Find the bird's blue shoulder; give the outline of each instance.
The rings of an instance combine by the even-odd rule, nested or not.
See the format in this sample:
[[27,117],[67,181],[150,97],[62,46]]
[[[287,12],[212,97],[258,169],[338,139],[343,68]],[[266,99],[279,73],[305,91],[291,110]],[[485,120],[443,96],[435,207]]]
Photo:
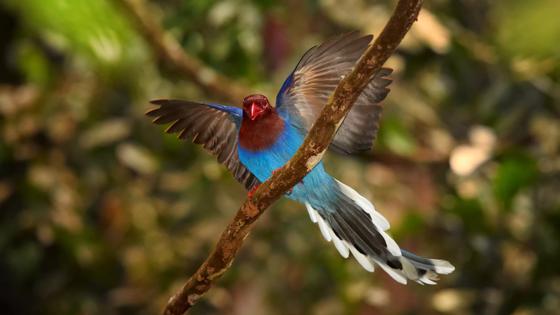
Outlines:
[[208,106],[215,109],[222,111],[228,114],[229,114],[230,119],[235,123],[238,128],[240,127],[243,115],[243,112],[241,108],[212,103],[211,102]]
[[276,100],[276,111],[284,120],[292,125],[298,129],[305,129],[305,126],[302,120],[302,118],[298,112],[296,107],[289,103],[295,101],[295,98],[289,96],[288,91],[293,87],[294,81],[294,71],[286,78],[277,95]]
[[279,109],[282,107],[284,101],[284,96],[289,88],[291,88],[293,84],[293,71],[286,79],[282,85],[277,95],[276,100],[276,108]]

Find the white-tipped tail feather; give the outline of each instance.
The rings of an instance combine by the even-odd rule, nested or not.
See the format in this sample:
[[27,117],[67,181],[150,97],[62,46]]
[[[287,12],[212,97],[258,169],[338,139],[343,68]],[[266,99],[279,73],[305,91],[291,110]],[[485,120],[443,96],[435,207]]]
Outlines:
[[378,212],[370,202],[347,185],[337,181],[339,188],[338,199],[335,203],[334,209],[322,210],[316,210],[309,203],[305,204],[311,220],[319,225],[322,235],[327,241],[332,242],[342,257],[347,258],[351,253],[362,267],[368,271],[374,272],[376,263],[397,282],[406,284],[409,279],[422,284],[435,284],[439,274],[450,274],[455,268],[448,262],[443,260],[423,258],[401,249],[393,239],[385,232],[390,226],[387,220]]
[[389,229],[390,225],[386,218],[378,212],[376,210],[372,203],[369,200],[362,196],[353,189],[345,184],[337,180],[335,180],[339,187],[342,193],[347,196],[351,199],[363,210],[368,213],[371,217],[373,222],[379,230],[385,231]]

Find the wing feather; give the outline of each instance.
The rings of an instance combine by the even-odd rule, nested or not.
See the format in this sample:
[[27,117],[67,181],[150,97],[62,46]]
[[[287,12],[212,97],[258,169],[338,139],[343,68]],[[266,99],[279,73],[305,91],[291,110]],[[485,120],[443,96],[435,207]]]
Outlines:
[[[317,118],[323,107],[343,76],[349,73],[372,39],[373,35],[361,36],[356,32],[351,32],[334,38],[320,45],[312,47],[303,56],[295,69],[286,80],[278,94],[276,106],[280,114],[291,119],[307,131]],[[366,151],[370,149],[377,132],[382,109],[380,102],[385,98],[389,91],[388,86],[392,81],[387,78],[393,70],[386,68],[382,68],[377,75],[373,78],[359,97],[335,137],[330,147],[332,150],[349,154]]]
[[232,107],[218,106],[213,106],[201,103],[177,100],[155,100],[150,103],[160,106],[147,112],[146,115],[154,118],[153,122],[157,124],[171,124],[166,130],[167,133],[178,133],[179,139],[190,139],[193,143],[200,144],[208,151],[217,157],[218,161],[226,166],[233,176],[249,190],[259,183],[258,179],[239,161],[237,150],[237,138],[238,128],[241,117],[238,109]]

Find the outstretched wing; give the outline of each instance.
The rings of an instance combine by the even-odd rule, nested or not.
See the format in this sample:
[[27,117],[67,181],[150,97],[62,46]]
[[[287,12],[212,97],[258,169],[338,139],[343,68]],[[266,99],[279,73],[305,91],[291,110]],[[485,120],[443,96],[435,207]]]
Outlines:
[[[307,51],[301,59],[295,69],[285,81],[277,95],[276,106],[280,114],[294,122],[304,129],[308,130],[318,117],[323,107],[343,76],[347,75],[365,50],[372,39],[373,35],[361,36],[355,31],[332,39]],[[380,102],[385,98],[389,91],[388,86],[392,81],[386,77],[393,71],[388,68],[382,68],[366,87],[355,103],[331,144],[330,148],[336,151],[350,154],[370,150],[377,131],[382,108]]]
[[180,139],[191,139],[195,144],[200,144],[207,150],[217,157],[218,161],[226,166],[236,179],[249,190],[259,183],[258,179],[239,161],[237,147],[238,142],[237,137],[238,130],[242,117],[241,109],[233,107],[219,105],[198,103],[189,101],[175,100],[155,100],[150,103],[160,106],[147,112],[146,116],[154,117],[153,123],[162,124],[173,123],[165,132],[170,133],[178,133]]

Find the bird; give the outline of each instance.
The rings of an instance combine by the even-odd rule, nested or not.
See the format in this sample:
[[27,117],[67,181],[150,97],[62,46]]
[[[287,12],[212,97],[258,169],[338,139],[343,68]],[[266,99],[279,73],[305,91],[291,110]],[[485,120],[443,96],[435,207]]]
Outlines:
[[[241,107],[209,103],[167,99],[159,99],[151,101],[156,107],[146,113],[157,124],[170,124],[166,133],[177,133],[180,139],[190,139],[193,143],[201,145],[216,157],[250,193],[290,159],[302,144],[306,135],[339,82],[349,72],[373,39],[373,35],[361,35],[357,32],[351,32],[330,39],[321,44],[314,46],[306,52],[284,82],[276,96],[276,102],[274,107],[263,94],[254,94],[244,97]],[[304,205],[312,222],[317,224],[323,237],[333,244],[342,257],[346,258],[352,255],[365,270],[373,272],[378,266],[399,283],[406,284],[409,280],[422,284],[436,284],[439,275],[448,274],[454,271],[454,266],[446,260],[424,258],[401,248],[388,233],[390,224],[370,201],[350,187],[331,176],[321,161],[284,196]],[[382,68],[369,82],[349,112],[329,147],[331,151],[351,155],[371,150],[382,110],[382,103],[389,91],[391,68]]]

